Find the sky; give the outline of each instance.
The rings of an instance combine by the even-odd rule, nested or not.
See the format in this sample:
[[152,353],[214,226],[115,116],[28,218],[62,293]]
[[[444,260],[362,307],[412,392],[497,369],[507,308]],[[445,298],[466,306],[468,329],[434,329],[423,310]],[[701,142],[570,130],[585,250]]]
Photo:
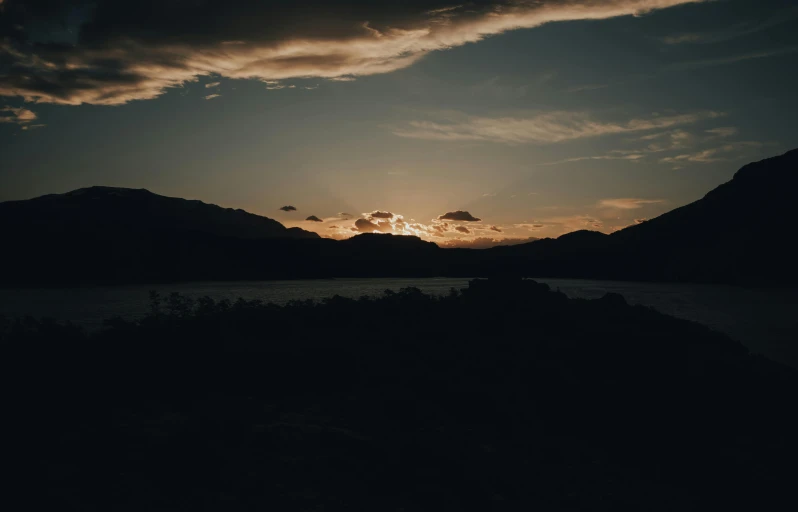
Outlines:
[[22,199],[97,185],[135,188],[242,209],[338,239],[372,231],[417,235],[443,246],[478,247],[515,243],[585,229],[610,233],[691,202],[730,178],[741,165],[798,147],[798,5],[792,0],[512,0],[378,2],[339,0],[281,2],[247,0],[0,0],[0,201]]

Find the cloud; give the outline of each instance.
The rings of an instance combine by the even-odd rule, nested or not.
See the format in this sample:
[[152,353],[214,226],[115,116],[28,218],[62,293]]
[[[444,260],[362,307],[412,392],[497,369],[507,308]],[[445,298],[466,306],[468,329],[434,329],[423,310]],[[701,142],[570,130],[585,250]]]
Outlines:
[[213,83],[209,83],[205,84],[205,87],[208,88],[214,88],[219,86],[220,84],[220,82],[211,82]]
[[599,202],[599,206],[605,208],[612,208],[628,210],[631,209],[638,209],[650,204],[659,204],[664,202],[664,200],[656,199],[657,200],[626,198],[622,198],[618,199],[604,199]]
[[209,100],[220,97],[222,96],[219,94],[211,94],[204,97],[205,100]]
[[[18,108],[6,106],[8,107],[0,108],[0,124],[16,124],[24,127],[28,124],[34,121],[38,118],[37,114],[30,110],[22,107]],[[45,125],[36,125],[38,127]]]
[[400,137],[444,141],[480,141],[510,144],[552,144],[571,140],[617,134],[640,132],[673,127],[721,117],[724,113],[709,111],[667,116],[656,116],[619,122],[599,121],[584,112],[555,111],[525,118],[504,117],[500,118],[470,117],[460,122],[439,123],[428,121],[411,121],[408,127],[394,130],[394,134]]
[[683,149],[694,144],[696,138],[690,133],[681,129],[674,129],[641,137],[640,140],[649,142],[647,146],[640,151],[647,153],[655,153]]
[[705,130],[705,133],[707,133],[714,137],[719,138],[725,138],[733,136],[738,133],[738,129],[735,127],[719,127],[713,129]]
[[287,206],[283,206],[279,209],[285,212],[297,211],[297,208],[291,205],[285,205]]
[[678,34],[667,36],[660,40],[666,44],[673,45],[677,44],[688,43],[702,42],[704,35],[700,33],[681,33],[683,34]]
[[305,219],[306,221],[317,222],[321,223],[323,220],[314,215],[311,215]]
[[[489,97],[502,100],[514,99],[518,99],[527,95],[529,85],[505,85],[500,83],[501,77],[497,76],[485,81],[469,86],[467,90],[472,96],[483,97]],[[536,81],[537,85],[541,85],[554,77],[554,74],[544,74]]]
[[674,70],[680,70],[684,71],[737,63],[749,60],[758,59],[791,54],[798,52],[798,46],[786,47],[763,51],[747,53],[711,59],[704,59],[689,61],[674,64],[668,67]]
[[495,231],[501,233],[502,231],[501,229],[496,226],[492,226],[491,225],[490,230]]
[[[597,20],[634,15],[706,0],[542,0],[536,1],[480,0],[452,8],[443,0],[419,0],[411,2],[362,2],[351,0],[308,0],[291,4],[275,1],[227,0],[223,8],[187,8],[177,0],[125,2],[122,9],[118,0],[93,0],[91,10],[81,8],[85,0],[63,0],[59,2],[29,2],[21,9],[22,0],[4,0],[4,19],[0,26],[0,96],[19,96],[31,101],[72,105],[87,104],[114,105],[155,98],[165,93],[167,89],[206,76],[267,81],[314,77],[341,81],[369,75],[389,73],[412,65],[431,52],[446,50],[514,30],[534,28],[547,23],[580,20]],[[50,24],[68,25],[71,40],[66,44],[40,29]]]
[[548,166],[590,160],[625,160],[635,162],[643,160],[649,155],[659,153],[675,151],[684,151],[698,144],[734,136],[739,131],[734,127],[718,127],[702,131],[703,133],[696,135],[680,128],[671,129],[643,135],[631,141],[638,142],[644,142],[644,146],[631,149],[620,149],[612,150],[603,155],[567,158],[567,159],[538,164],[542,166]]
[[28,131],[37,129],[42,128],[48,126],[45,124],[35,124],[33,125],[23,125],[21,129],[25,131]]
[[443,235],[448,229],[448,224],[444,223],[445,224],[433,224],[431,227],[431,234],[433,234],[433,236],[445,236]]
[[466,211],[462,211],[458,210],[453,212],[448,212],[438,217],[438,220],[445,220],[465,222],[477,222],[482,220],[475,217]]
[[459,248],[482,249],[486,249],[499,246],[510,246],[533,242],[540,239],[536,237],[518,238],[501,238],[479,237],[468,239],[452,239],[436,243],[441,247],[446,248]]
[[609,84],[584,84],[586,85],[581,85],[569,87],[566,92],[572,93],[588,91],[597,90],[603,89],[609,87]]
[[641,224],[647,221],[649,219],[645,218],[636,218],[634,220],[636,224]]
[[329,229],[340,229],[340,226],[336,225],[332,225],[327,228]]
[[[455,225],[439,218],[433,219],[427,224],[413,220],[407,221],[401,214],[379,210],[364,214],[351,225],[341,226],[345,229],[349,229],[354,232],[369,233],[377,232],[401,235],[417,236],[423,238],[443,238],[454,233],[463,234],[478,235],[489,231],[489,226],[481,224],[474,224],[468,228],[462,227],[458,230]],[[458,222],[478,222],[478,219],[465,212],[450,212],[450,216],[456,217]],[[337,218],[327,219],[328,220],[343,220]],[[470,221],[460,219],[474,219]]]
[[468,234],[470,233],[469,229],[463,226],[457,226],[456,225],[455,230],[462,233]]
[[722,30],[702,32],[684,33],[670,35],[662,38],[662,42],[669,45],[690,44],[709,44],[723,42],[733,39],[756,33],[792,20],[798,16],[798,9],[793,8],[786,11],[779,12],[774,16],[756,23],[749,22],[737,24]]
[[682,154],[672,157],[661,158],[660,162],[675,164],[688,162],[695,163],[713,163],[727,161],[742,157],[741,152],[746,149],[763,147],[766,144],[756,141],[737,141],[717,147],[704,150],[693,153]]
[[360,218],[356,221],[354,226],[352,230],[361,232],[365,233],[382,232],[382,227],[377,224],[365,219]]
[[645,158],[643,154],[636,153],[621,155],[612,154],[608,155],[604,155],[581,157],[576,157],[550,162],[543,163],[538,165],[545,166],[559,165],[561,164],[592,160],[617,160],[636,161]]
[[537,232],[545,231],[553,235],[558,235],[574,231],[586,229],[603,229],[603,222],[590,215],[571,215],[569,216],[559,216],[536,219],[530,222],[514,224],[514,228],[524,229],[528,231]]
[[372,220],[376,218],[379,219],[390,219],[394,217],[393,213],[381,211],[378,210],[365,215]]
[[339,212],[337,215],[345,220],[347,219],[345,218],[350,218],[354,216],[350,214],[343,212]]

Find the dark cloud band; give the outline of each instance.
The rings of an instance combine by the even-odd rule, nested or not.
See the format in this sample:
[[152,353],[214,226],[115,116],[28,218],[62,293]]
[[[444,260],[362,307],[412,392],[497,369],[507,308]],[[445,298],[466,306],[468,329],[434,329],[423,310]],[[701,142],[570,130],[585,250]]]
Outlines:
[[166,90],[207,75],[268,81],[307,77],[340,79],[391,72],[411,65],[428,53],[483,40],[487,36],[557,21],[599,19],[631,15],[704,0],[481,0],[474,0],[457,7],[443,0],[412,0],[401,2],[312,0],[290,3],[281,1],[229,0],[222,3],[215,0],[138,0],[132,3],[116,0],[5,0],[0,7],[0,96],[19,96],[28,101],[74,105],[83,104],[113,105],[161,96]]

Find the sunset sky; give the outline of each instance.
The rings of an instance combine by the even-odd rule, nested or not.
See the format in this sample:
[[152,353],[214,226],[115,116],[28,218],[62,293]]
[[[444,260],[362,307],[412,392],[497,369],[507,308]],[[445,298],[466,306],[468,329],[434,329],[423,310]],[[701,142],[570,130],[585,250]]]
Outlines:
[[798,4],[793,0],[510,0],[381,2],[321,0],[286,2],[243,0],[0,0],[0,201],[27,198],[94,185],[145,188],[159,194],[194,199],[253,212],[337,238],[370,231],[416,234],[440,244],[481,247],[591,228],[608,233],[696,200],[731,176],[742,164],[798,147]]

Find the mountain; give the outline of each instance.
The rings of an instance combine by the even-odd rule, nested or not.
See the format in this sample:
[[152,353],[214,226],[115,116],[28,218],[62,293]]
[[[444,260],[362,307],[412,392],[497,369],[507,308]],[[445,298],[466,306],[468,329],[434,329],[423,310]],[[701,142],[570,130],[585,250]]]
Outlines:
[[506,270],[525,275],[649,280],[741,283],[754,282],[798,282],[798,273],[794,262],[798,260],[794,238],[795,202],[794,196],[798,188],[798,149],[780,156],[749,164],[740,169],[730,181],[709,192],[702,199],[652,219],[608,235],[594,232],[582,231],[523,245],[491,249],[480,261],[480,270],[484,272],[492,266],[501,264]]
[[196,201],[163,197],[144,190],[95,187],[30,200],[0,203],[0,229],[5,247],[0,252],[0,285],[68,285],[94,283],[145,283],[161,281],[362,277],[490,276],[509,275],[603,279],[731,283],[798,283],[797,253],[793,239],[794,195],[798,187],[798,149],[780,156],[746,165],[734,177],[699,200],[658,217],[609,235],[583,230],[525,244],[484,249],[444,249],[415,237],[368,234],[337,242],[297,228],[287,229],[276,221],[239,210],[226,209]]
[[114,232],[120,234],[153,231],[178,233],[190,232],[249,239],[272,238],[319,238],[318,234],[297,228],[288,229],[275,220],[252,214],[240,209],[227,209],[200,201],[161,196],[144,189],[133,189],[95,186],[61,194],[53,194],[22,201],[11,201],[0,203],[0,228],[9,229],[35,231],[75,230],[96,233]]
[[[257,267],[269,265],[269,255],[261,253],[265,245],[320,241],[318,234],[296,228],[288,229],[277,221],[240,210],[228,209],[202,202],[161,196],[145,190],[105,187],[90,187],[63,194],[52,194],[29,200],[0,202],[0,231],[5,245],[0,255],[0,285],[41,285],[112,284],[201,279],[222,279],[256,274]],[[278,269],[271,269],[268,277],[287,277]]]
[[364,277],[383,276],[434,276],[443,273],[438,255],[443,252],[436,244],[413,237],[365,234],[338,242],[295,227],[288,229],[276,221],[240,210],[227,209],[201,202],[161,196],[145,190],[104,187],[91,187],[63,194],[43,196],[35,199],[0,203],[0,230],[4,247],[0,254],[0,286],[43,285],[117,284],[213,280],[322,278],[336,276]]
[[798,190],[798,149],[783,155],[746,165],[735,174],[732,180],[716,188],[697,201],[641,224],[629,227],[610,236],[615,255],[624,255],[627,271],[662,279],[716,281],[725,282],[763,279],[796,282],[798,278],[794,263],[798,258],[794,237],[795,195]]

